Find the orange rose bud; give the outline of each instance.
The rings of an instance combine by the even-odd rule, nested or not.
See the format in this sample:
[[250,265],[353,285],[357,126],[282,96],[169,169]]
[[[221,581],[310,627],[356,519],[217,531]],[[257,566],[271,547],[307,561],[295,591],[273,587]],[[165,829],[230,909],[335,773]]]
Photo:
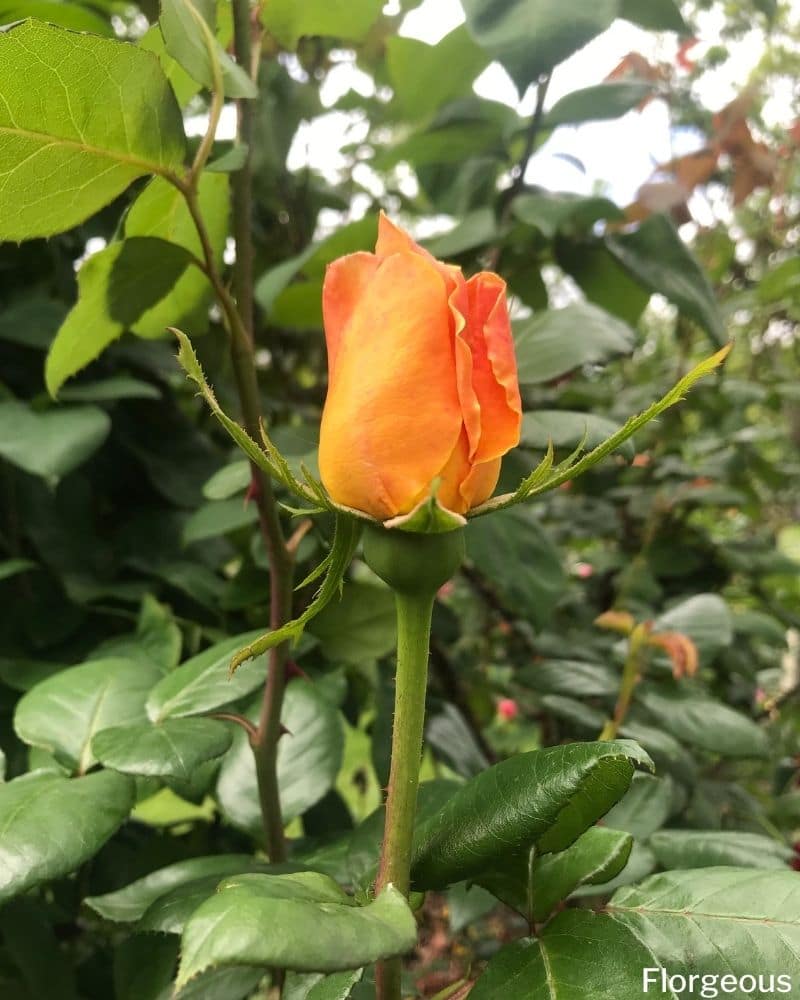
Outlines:
[[408,513],[429,497],[436,482],[439,503],[459,515],[489,499],[497,483],[502,456],[520,442],[521,406],[504,283],[498,275],[484,271],[466,280],[459,268],[439,262],[381,214],[376,253],[355,253],[336,260],[327,270],[323,292],[323,313],[328,353],[329,387],[322,419],[319,460],[322,481],[334,501],[383,521]]

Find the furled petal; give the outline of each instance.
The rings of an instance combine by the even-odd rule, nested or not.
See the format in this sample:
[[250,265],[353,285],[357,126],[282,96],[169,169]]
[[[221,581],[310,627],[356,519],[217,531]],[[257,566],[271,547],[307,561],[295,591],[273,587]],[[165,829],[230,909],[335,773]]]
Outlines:
[[501,463],[500,457],[473,467],[469,458],[469,441],[466,429],[462,429],[459,439],[446,464],[439,473],[440,482],[437,497],[441,505],[447,509],[459,514],[464,514],[473,507],[482,503],[491,496],[499,478]]
[[476,464],[500,457],[519,443],[522,412],[513,342],[505,295],[505,283],[497,274],[482,272],[467,280],[468,306],[464,336],[472,354],[472,382],[480,407],[480,438],[476,448],[471,440],[471,459]]
[[322,303],[329,370],[333,371],[343,330],[347,325],[358,302],[368,283],[374,276],[380,262],[377,256],[362,251],[338,259],[327,267],[323,288]]
[[425,249],[417,244],[406,231],[395,225],[382,211],[379,217],[378,236],[375,254],[380,257],[399,252],[409,252],[418,254],[433,265],[441,275],[447,286],[452,325],[451,329],[454,345],[457,383],[463,418],[467,431],[471,455],[478,450],[481,432],[481,410],[473,378],[473,361],[471,348],[466,337],[467,315],[470,309],[470,298],[466,282],[460,268],[439,261]]
[[[384,519],[409,511],[425,493],[450,456],[461,432],[462,419],[456,384],[452,328],[447,289],[439,272],[424,256],[410,251],[387,256],[360,290],[344,326],[334,336],[337,345],[322,422],[320,446],[320,472],[329,494],[339,503]],[[347,310],[334,310],[335,323]]]

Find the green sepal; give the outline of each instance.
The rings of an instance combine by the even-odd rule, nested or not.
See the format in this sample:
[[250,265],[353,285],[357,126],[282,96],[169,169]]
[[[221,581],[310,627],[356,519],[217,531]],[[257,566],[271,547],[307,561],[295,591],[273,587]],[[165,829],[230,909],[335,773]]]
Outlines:
[[632,417],[616,432],[575,462],[585,443],[585,439],[568,459],[553,468],[553,450],[551,445],[541,463],[520,485],[514,493],[504,494],[493,498],[469,512],[468,517],[473,518],[515,505],[554,488],[569,480],[576,478],[614,451],[640,429],[671,406],[679,402],[698,380],[711,373],[725,360],[734,344],[730,343],[719,351],[699,364],[680,380],[660,399],[643,412]]
[[344,575],[353,557],[361,535],[362,525],[355,519],[347,515],[337,514],[332,548],[319,567],[310,574],[303,583],[316,579],[325,570],[325,575],[322,585],[302,615],[279,628],[268,632],[235,654],[230,665],[231,674],[243,663],[286,641],[299,638],[307,624],[340,592]]
[[383,527],[392,530],[397,530],[417,534],[437,534],[449,532],[463,528],[467,522],[463,516],[445,508],[440,502],[437,495],[441,480],[436,479],[431,485],[430,494],[406,514],[398,516],[383,522]]
[[301,482],[292,472],[285,458],[269,438],[263,425],[260,429],[263,445],[263,450],[240,425],[225,414],[206,379],[199,361],[188,337],[174,326],[171,330],[179,341],[178,361],[188,376],[198,387],[208,406],[233,440],[249,459],[265,473],[280,483],[315,509],[332,510],[332,504],[322,486],[311,477],[307,470],[303,469],[305,482]]

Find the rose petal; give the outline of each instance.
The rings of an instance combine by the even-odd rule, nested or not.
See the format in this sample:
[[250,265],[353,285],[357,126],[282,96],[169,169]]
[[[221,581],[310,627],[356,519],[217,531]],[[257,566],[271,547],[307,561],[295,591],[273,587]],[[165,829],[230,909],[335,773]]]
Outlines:
[[501,456],[519,443],[522,410],[518,385],[515,355],[505,293],[505,283],[497,274],[482,272],[467,280],[468,302],[467,323],[464,337],[470,348],[472,359],[472,382],[480,407],[480,440],[471,453],[472,460],[481,463]]
[[320,446],[320,471],[326,487],[335,501],[384,519],[408,512],[421,497],[450,457],[461,431],[461,409],[457,393],[451,317],[446,288],[438,271],[419,253],[402,252],[384,259],[355,302],[346,325],[340,330],[322,423]]
[[342,333],[368,283],[374,276],[380,262],[377,256],[362,251],[338,259],[327,267],[323,286],[322,301],[325,334],[327,346],[329,373],[333,370]]
[[458,441],[446,464],[439,473],[440,484],[437,496],[442,506],[456,513],[463,514],[488,499],[496,486],[500,471],[501,462],[499,458],[473,467],[469,459],[469,441],[466,429],[463,429]]

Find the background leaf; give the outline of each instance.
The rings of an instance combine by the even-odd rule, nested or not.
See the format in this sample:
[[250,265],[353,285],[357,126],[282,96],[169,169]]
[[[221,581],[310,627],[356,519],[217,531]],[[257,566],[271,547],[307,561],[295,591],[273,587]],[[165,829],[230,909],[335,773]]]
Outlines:
[[[19,240],[59,233],[80,222],[112,200],[136,178],[145,174],[177,172],[181,167],[184,153],[184,136],[178,106],[155,57],[133,46],[94,36],[81,36],[51,25],[27,20],[0,33],[0,89],[6,98],[0,114],[0,173],[7,175],[0,194],[0,239]],[[45,120],[40,118],[44,94],[47,98]],[[36,199],[28,196],[32,188],[38,191]]]
[[[35,886],[67,874],[92,857],[125,820],[133,804],[133,783],[124,775],[102,771],[80,778],[70,779],[47,773],[33,773],[0,786],[0,901],[5,901]],[[60,821],[56,830],[53,825],[53,816],[58,816]]]

